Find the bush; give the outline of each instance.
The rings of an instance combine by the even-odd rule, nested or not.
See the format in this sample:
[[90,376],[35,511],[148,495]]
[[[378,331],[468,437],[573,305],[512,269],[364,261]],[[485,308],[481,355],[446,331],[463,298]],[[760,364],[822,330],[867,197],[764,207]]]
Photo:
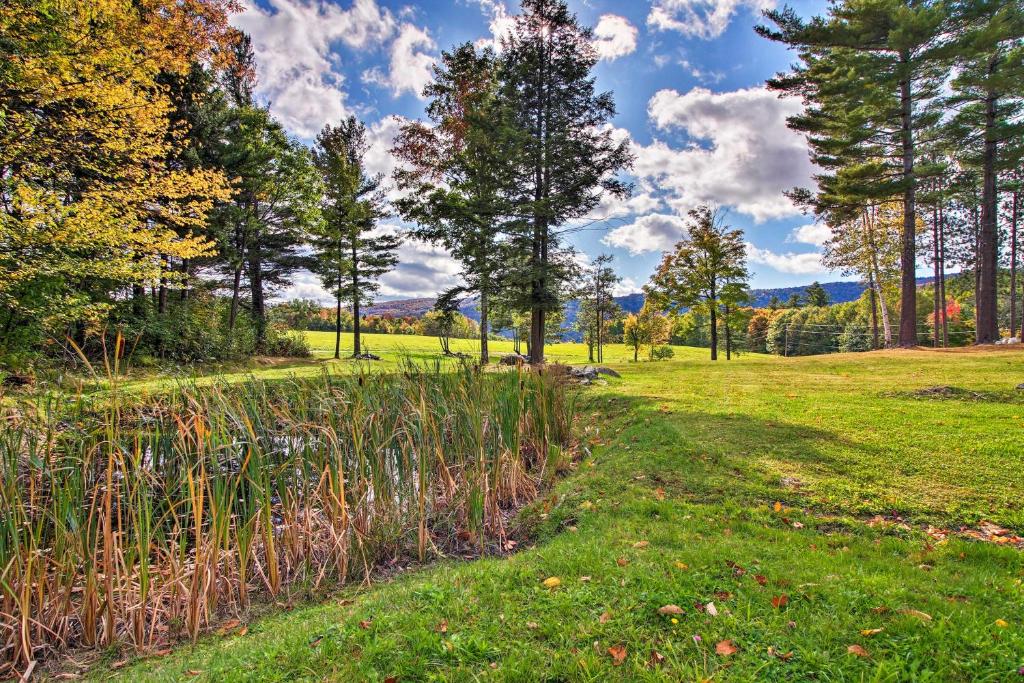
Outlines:
[[660,346],[652,347],[650,351],[650,360],[662,360],[674,357],[674,351],[671,346],[663,345],[665,346]]
[[300,332],[288,331],[272,331],[267,341],[267,355],[294,358],[310,358],[312,354],[306,335]]

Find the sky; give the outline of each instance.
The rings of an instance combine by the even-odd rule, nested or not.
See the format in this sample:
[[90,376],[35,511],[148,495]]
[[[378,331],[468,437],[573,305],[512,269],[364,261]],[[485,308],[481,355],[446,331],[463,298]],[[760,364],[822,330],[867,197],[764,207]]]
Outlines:
[[[647,282],[663,252],[684,235],[686,211],[703,203],[726,210],[728,223],[745,231],[753,288],[785,287],[841,278],[823,268],[819,252],[830,232],[794,207],[782,192],[797,186],[811,187],[813,170],[803,138],[785,127],[785,118],[801,110],[798,100],[782,99],[764,87],[765,79],[788,68],[795,55],[753,33],[762,10],[776,6],[775,0],[569,0],[581,23],[593,27],[600,61],[595,70],[598,89],[613,91],[618,112],[612,122],[617,134],[629,139],[637,161],[627,176],[636,187],[630,199],[604,201],[569,238],[585,260],[603,252],[615,255],[614,266],[623,279],[617,294],[636,292]],[[247,0],[232,22],[251,35],[258,65],[257,95],[295,137],[309,144],[322,127],[353,113],[368,125],[368,170],[390,176],[396,165],[388,150],[403,119],[423,119],[426,102],[419,96],[441,51],[463,43],[492,44],[509,26],[519,7],[515,0]],[[406,239],[399,252],[400,265],[382,279],[381,300],[432,296],[458,282],[458,265],[440,248]],[[330,299],[313,275],[304,272],[275,298]],[[802,17],[824,11],[824,0],[789,0]]]

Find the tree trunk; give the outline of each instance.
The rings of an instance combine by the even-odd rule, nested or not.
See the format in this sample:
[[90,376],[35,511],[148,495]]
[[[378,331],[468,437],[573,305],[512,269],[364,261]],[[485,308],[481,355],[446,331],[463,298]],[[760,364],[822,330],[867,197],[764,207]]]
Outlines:
[[262,274],[261,243],[258,235],[254,240],[249,253],[249,274],[251,297],[251,308],[255,331],[255,353],[264,353],[266,346],[266,314]]
[[725,304],[723,313],[724,317],[724,326],[726,342],[726,353],[727,361],[731,360],[731,346],[730,313],[729,306]]
[[[976,344],[991,344],[999,339],[998,310],[998,242],[997,225],[998,201],[996,171],[997,144],[995,131],[997,98],[992,92],[985,98],[985,135],[983,157],[983,176],[978,260],[979,266],[978,290],[976,297],[977,321]],[[993,72],[995,61],[990,64],[989,74]]]
[[940,266],[939,257],[939,228],[938,211],[936,206],[932,211],[933,271],[933,347],[937,348],[940,344],[941,309],[943,308],[943,304],[940,299],[940,293],[939,270]]
[[336,293],[336,342],[334,356],[336,360],[340,359],[341,326],[341,315],[342,299],[341,295],[342,277],[340,270],[339,269],[338,286],[338,290]]
[[241,276],[243,268],[241,261],[239,261],[234,268],[232,295],[228,325],[229,332],[233,332],[235,328],[239,306]]
[[877,350],[880,342],[879,335],[878,310],[877,293],[875,289],[873,272],[869,268],[869,286],[871,310],[871,316],[873,339],[872,349]]
[[945,261],[946,257],[945,246],[945,219],[944,206],[940,204],[939,216],[940,246],[940,288],[942,304],[941,308],[942,324],[942,344],[944,348],[949,347],[949,338],[946,295],[945,276]]
[[486,365],[489,363],[488,328],[488,293],[485,287],[480,291],[480,361],[481,365]]
[[1012,198],[1010,238],[1010,337],[1016,336],[1018,319],[1017,314],[1017,258],[1018,246],[1017,241],[1018,209],[1019,191],[1013,191]]
[[[901,106],[901,130],[903,177],[906,184],[903,201],[904,214],[903,219],[901,262],[901,304],[899,342],[901,347],[910,348],[917,345],[916,295],[917,291],[916,276],[916,179],[914,173],[914,145],[912,125],[913,106],[910,80],[904,80],[900,82]],[[903,54],[900,59],[904,64],[909,60],[909,55]]]
[[718,341],[717,318],[716,307],[713,302],[710,308],[710,321],[711,343],[711,361],[718,361]]
[[887,305],[881,283],[881,274],[878,259],[878,253],[875,245],[874,232],[875,221],[871,217],[868,232],[869,253],[871,260],[871,268],[874,273],[873,283],[879,304],[882,317],[885,349],[892,347],[892,336],[891,325]]

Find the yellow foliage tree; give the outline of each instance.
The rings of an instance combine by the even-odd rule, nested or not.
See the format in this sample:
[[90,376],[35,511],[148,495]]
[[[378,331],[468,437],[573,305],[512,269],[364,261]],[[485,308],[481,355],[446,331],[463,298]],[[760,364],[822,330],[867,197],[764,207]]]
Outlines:
[[197,61],[209,63],[221,60],[235,34],[226,21],[235,4],[227,0],[9,0],[0,5],[0,306],[13,316],[64,319],[99,318],[105,306],[83,295],[81,283],[144,284],[173,276],[163,271],[166,258],[194,258],[211,252],[212,245],[192,232],[204,223],[214,202],[231,197],[227,180],[218,171],[177,169],[171,161],[182,135],[169,124],[170,100],[156,78],[161,73],[182,73]]

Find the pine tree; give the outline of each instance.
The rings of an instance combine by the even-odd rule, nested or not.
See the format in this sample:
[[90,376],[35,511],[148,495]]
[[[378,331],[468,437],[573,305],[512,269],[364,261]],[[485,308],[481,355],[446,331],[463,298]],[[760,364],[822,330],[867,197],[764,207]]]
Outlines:
[[819,282],[815,281],[805,290],[805,297],[809,306],[820,307],[828,306],[830,302],[829,295]]
[[[335,298],[335,359],[340,358],[343,301],[350,300],[358,307],[351,284],[352,271],[355,265],[352,254],[352,234],[360,230],[379,208],[383,200],[380,190],[382,178],[366,175],[364,160],[367,148],[365,126],[351,115],[337,126],[328,125],[318,134],[313,151],[313,162],[320,174],[323,192],[321,203],[322,220],[312,234],[311,242],[315,253],[311,268],[320,278],[323,285]],[[364,263],[364,276],[368,274]],[[358,345],[354,353],[360,353]]]
[[379,289],[378,279],[396,266],[400,238],[397,234],[379,231],[378,222],[387,216],[384,194],[381,189],[382,176],[369,176],[365,170],[366,127],[352,116],[335,126],[326,126],[317,137],[313,158],[322,182],[321,221],[314,232],[312,242],[315,252],[311,269],[319,275],[324,286],[335,298],[336,335],[335,358],[340,358],[341,308],[343,301],[351,302],[354,334],[353,357],[364,355],[361,340],[361,308],[372,303],[373,297]]
[[443,298],[458,300],[464,293],[478,296],[480,315],[480,361],[485,364],[489,361],[488,339],[490,304],[502,278],[499,254],[502,226],[508,212],[502,191],[510,182],[508,151],[502,137],[501,110],[497,102],[497,64],[492,50],[479,51],[469,42],[451,52],[444,52],[424,93],[431,100],[426,111],[432,125],[412,121],[403,126],[393,151],[406,165],[394,174],[400,189],[407,191],[396,203],[400,216],[419,225],[413,234],[420,239],[443,246],[461,266],[463,285],[444,293]]
[[698,308],[709,315],[711,335],[711,360],[718,360],[718,316],[720,307],[726,302],[737,303],[749,277],[746,265],[746,251],[742,231],[725,226],[723,214],[707,206],[701,206],[689,212],[688,235],[670,252],[666,252],[647,289],[648,297],[655,305],[679,312],[685,309]]
[[567,222],[584,217],[599,204],[603,193],[624,197],[631,189],[616,175],[633,161],[626,140],[616,140],[608,124],[616,112],[611,94],[596,92],[592,71],[598,60],[590,29],[581,26],[563,0],[524,0],[522,14],[517,17],[511,35],[503,41],[500,93],[511,140],[516,143],[507,161],[517,176],[506,190],[517,206],[520,219],[511,224],[510,246],[518,255],[508,261],[517,268],[510,284],[521,291],[520,304],[531,312],[530,352],[533,363],[543,363],[546,317],[559,308],[559,288],[569,275],[571,260],[557,257],[562,250],[563,227]]
[[819,190],[816,202],[819,215],[842,209],[849,216],[898,194],[902,196],[900,346],[911,347],[917,343],[916,304],[917,217],[916,196],[919,176],[929,172],[917,166],[917,147],[925,133],[929,135],[940,117],[933,106],[946,71],[936,52],[946,17],[944,5],[936,0],[846,0],[830,6],[828,15],[805,22],[790,8],[766,11],[765,16],[776,28],[756,27],[759,34],[798,49],[803,64],[768,82],[771,88],[803,98],[807,111],[790,119],[791,128],[808,134],[814,161],[827,172],[817,178]]
[[1024,42],[1024,10],[1019,3],[1000,0],[960,0],[951,4],[953,38],[946,47],[958,69],[951,83],[953,92],[946,104],[956,111],[948,129],[964,160],[980,168],[982,180],[978,239],[976,309],[976,344],[994,343],[999,337],[998,299],[999,255],[998,207],[999,203],[998,179],[1003,171],[1016,168],[1020,161],[1021,145],[1010,143],[1024,136]]

